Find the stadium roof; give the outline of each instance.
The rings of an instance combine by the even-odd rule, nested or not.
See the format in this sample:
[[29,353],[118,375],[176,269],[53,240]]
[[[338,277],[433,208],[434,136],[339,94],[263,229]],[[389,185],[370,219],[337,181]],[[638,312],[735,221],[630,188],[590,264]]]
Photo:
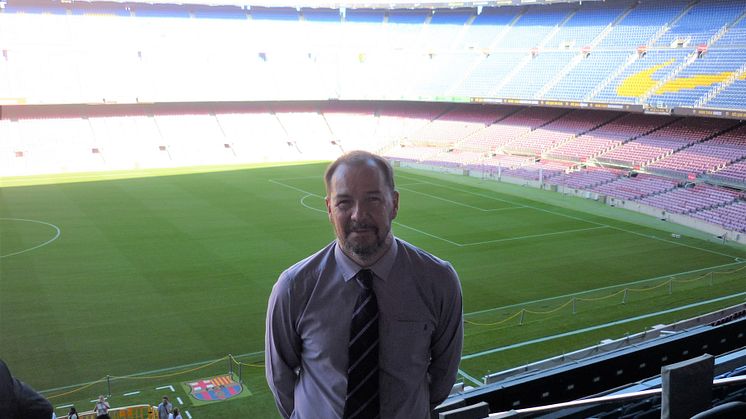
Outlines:
[[[131,3],[166,4],[195,4],[215,6],[238,6],[248,8],[253,6],[262,7],[327,8],[383,8],[390,9],[413,8],[452,8],[498,6],[546,4],[559,3],[571,3],[582,2],[582,0],[493,0],[471,1],[441,1],[437,0],[415,1],[402,0],[398,1],[370,0],[353,0],[337,1],[315,0],[197,0],[193,1],[185,0],[158,0],[154,1],[140,0],[109,0],[106,2]],[[96,0],[61,0],[62,3],[72,3],[77,2],[96,3]],[[585,0],[589,1],[605,1],[603,0]],[[5,1],[0,0],[1,4]]]

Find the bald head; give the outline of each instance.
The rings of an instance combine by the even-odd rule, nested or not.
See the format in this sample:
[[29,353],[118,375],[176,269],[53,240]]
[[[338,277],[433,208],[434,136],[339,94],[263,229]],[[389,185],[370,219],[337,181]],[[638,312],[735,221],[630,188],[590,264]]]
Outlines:
[[339,167],[344,165],[349,166],[371,165],[376,166],[383,179],[385,185],[389,188],[389,192],[393,193],[395,189],[393,170],[389,162],[380,156],[366,151],[357,150],[346,153],[333,162],[327,167],[324,178],[327,194],[329,193],[332,179],[335,173]]

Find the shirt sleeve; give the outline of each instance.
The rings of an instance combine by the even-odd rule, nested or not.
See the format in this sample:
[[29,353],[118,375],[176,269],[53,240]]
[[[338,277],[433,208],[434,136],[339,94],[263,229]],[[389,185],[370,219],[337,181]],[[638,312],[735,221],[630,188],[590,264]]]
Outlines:
[[51,403],[32,388],[21,381],[15,378],[15,393],[21,415],[24,419],[48,419],[52,417],[53,409]]
[[444,283],[439,321],[431,345],[431,362],[428,370],[430,378],[430,403],[432,408],[442,403],[449,394],[456,379],[461,356],[463,341],[463,314],[461,286],[455,270],[449,265],[449,274]]
[[292,293],[286,273],[283,273],[271,292],[268,305],[266,324],[265,353],[265,366],[267,382],[275,398],[276,403],[281,415],[286,418],[290,417],[294,410],[294,391],[298,376],[297,371],[300,366],[301,346],[301,340],[296,330],[292,307]]

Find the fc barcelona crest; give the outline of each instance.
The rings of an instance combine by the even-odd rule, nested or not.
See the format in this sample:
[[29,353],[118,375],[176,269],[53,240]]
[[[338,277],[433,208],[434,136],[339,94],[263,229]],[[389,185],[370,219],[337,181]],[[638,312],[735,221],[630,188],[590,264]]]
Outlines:
[[222,375],[212,378],[199,380],[199,381],[185,383],[190,387],[190,395],[200,401],[206,402],[221,401],[237,396],[243,392],[243,386],[239,383],[235,382],[232,375]]

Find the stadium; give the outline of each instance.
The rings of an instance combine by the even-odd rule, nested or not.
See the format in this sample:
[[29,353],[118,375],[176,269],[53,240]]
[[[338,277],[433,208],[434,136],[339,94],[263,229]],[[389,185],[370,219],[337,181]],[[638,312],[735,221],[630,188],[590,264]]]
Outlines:
[[[698,411],[741,408],[746,395],[746,287],[746,3],[739,0],[505,0],[470,2],[290,1],[198,0],[190,1],[0,0],[0,356],[16,376],[42,393],[62,418],[73,405],[85,413],[101,394],[113,405],[112,417],[145,418],[165,394],[190,418],[279,417],[263,371],[265,320],[268,294],[281,271],[335,239],[325,210],[323,175],[326,164],[348,150],[364,149],[387,157],[395,168],[402,206],[393,226],[396,235],[451,262],[459,274],[464,295],[465,340],[457,384],[439,412],[464,409],[463,417],[604,417],[691,417],[693,410],[680,410],[698,401]],[[707,365],[700,398],[675,391],[677,374],[701,367],[666,370],[672,365],[696,361]]]

